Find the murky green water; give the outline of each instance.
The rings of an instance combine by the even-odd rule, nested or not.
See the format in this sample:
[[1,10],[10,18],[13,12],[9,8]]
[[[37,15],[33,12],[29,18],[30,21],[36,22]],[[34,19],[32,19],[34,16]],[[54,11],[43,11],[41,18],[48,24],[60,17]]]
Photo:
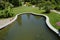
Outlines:
[[11,24],[9,25],[5,28],[1,30],[0,31],[0,40],[59,40],[58,36],[48,28],[45,22],[45,18],[41,16],[34,15],[30,14],[22,14],[24,15],[19,15],[17,20]]

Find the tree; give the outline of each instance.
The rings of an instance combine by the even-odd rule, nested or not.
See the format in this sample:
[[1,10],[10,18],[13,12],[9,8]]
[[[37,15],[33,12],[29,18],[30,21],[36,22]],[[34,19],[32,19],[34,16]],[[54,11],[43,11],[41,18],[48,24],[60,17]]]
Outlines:
[[5,7],[5,2],[4,1],[0,1],[0,10],[4,9]]
[[6,1],[14,5],[14,7],[20,6],[19,5],[19,0],[3,0]]
[[48,2],[45,2],[45,6],[44,10],[45,8],[45,13],[50,13],[50,11],[52,8],[51,2],[50,1],[46,1]]

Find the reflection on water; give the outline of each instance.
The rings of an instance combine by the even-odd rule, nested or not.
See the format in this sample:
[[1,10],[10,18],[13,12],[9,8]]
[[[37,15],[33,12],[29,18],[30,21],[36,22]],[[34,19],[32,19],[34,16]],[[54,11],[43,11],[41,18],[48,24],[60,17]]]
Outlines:
[[0,40],[59,40],[58,36],[53,32],[50,30],[48,28],[45,22],[45,18],[41,16],[34,15],[30,14],[22,14],[24,15],[19,15],[17,20],[11,24],[9,25],[5,28],[1,30],[0,31]]
[[22,20],[21,16],[18,16],[17,20],[16,20],[20,26],[21,24],[22,26]]

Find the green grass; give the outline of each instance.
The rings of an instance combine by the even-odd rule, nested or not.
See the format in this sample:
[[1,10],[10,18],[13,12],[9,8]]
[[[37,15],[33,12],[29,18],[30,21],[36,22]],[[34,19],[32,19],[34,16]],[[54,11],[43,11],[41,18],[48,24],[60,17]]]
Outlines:
[[53,26],[58,29],[60,29],[60,26],[59,26],[55,23],[60,22],[60,15],[56,13],[52,12],[48,14],[45,14],[50,18],[50,22],[52,25]]
[[41,13],[45,10],[38,10],[38,7],[33,8],[31,7],[26,7],[22,6],[22,7],[13,8],[13,11],[16,15],[18,13],[29,12]]

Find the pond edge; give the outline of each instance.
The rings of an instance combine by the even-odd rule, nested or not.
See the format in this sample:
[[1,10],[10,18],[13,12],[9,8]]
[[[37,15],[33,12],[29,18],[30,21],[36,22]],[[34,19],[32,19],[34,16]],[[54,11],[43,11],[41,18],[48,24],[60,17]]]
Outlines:
[[13,20],[4,25],[0,27],[0,30],[4,28],[8,25],[12,23],[17,19],[18,15],[20,15],[26,13],[32,13],[32,14],[44,16],[46,18],[46,22],[47,26],[59,36],[60,36],[58,29],[54,28],[50,23],[49,21],[49,17],[47,15],[43,14],[39,14],[32,12],[22,12],[24,13],[20,13],[15,16]]

